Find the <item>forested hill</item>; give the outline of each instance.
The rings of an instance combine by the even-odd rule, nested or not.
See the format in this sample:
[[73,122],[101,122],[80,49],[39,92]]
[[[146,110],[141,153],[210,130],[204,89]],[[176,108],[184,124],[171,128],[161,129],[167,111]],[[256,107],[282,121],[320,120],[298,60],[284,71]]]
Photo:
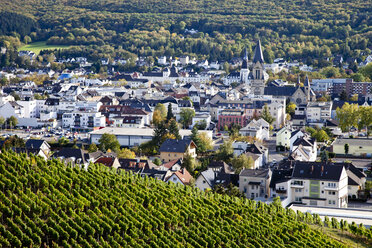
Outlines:
[[[230,59],[235,56],[239,56],[246,45],[252,54],[251,45],[260,37],[265,48],[265,58],[270,62],[275,56],[296,59],[307,57],[311,60],[328,57],[334,54],[343,54],[347,56],[359,57],[370,52],[372,36],[372,13],[370,0],[329,0],[251,0],[247,1],[237,0],[182,0],[178,1],[170,0],[65,0],[61,1],[49,0],[2,0],[0,4],[0,10],[7,12],[15,12],[33,18],[37,24],[28,35],[32,41],[48,40],[50,44],[89,45],[107,46],[106,53],[114,52],[109,48],[121,48],[137,55],[145,55],[149,56],[190,54],[203,56],[212,59]],[[21,35],[21,41],[24,37],[24,32],[16,27],[6,29],[0,22],[0,34],[10,34],[13,30]],[[200,31],[196,34],[185,33],[186,28]]]
[[[123,171],[119,173],[106,167],[93,165],[87,171],[65,165],[55,160],[46,162],[40,157],[27,158],[25,154],[21,155],[3,151],[0,156],[0,247],[37,247],[41,246],[56,247],[166,247],[343,247],[346,243],[341,243],[323,234],[319,226],[314,228],[303,222],[322,224],[319,216],[297,214],[291,210],[282,209],[279,202],[269,205],[244,199],[214,194],[207,194],[188,186],[177,186],[173,183],[167,184],[158,180],[131,175]],[[349,226],[353,232],[371,238],[371,232],[363,227],[359,228],[355,224]],[[338,227],[339,223],[327,221],[327,225]],[[344,223],[343,230],[349,229]]]

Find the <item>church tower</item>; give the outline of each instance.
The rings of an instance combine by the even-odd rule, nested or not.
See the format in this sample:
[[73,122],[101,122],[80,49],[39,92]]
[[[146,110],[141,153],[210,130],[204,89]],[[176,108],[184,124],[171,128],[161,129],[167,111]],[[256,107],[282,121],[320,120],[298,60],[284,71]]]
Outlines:
[[253,66],[251,74],[251,84],[252,92],[256,95],[264,95],[265,82],[264,75],[264,60],[260,41],[259,39],[255,48],[255,51],[253,59]]
[[304,87],[307,100],[307,102],[310,102],[311,100],[311,88],[308,76],[306,75],[305,81],[304,83]]
[[248,56],[247,49],[245,49],[245,54],[243,58],[242,66],[240,72],[240,78],[242,83],[247,84],[249,83],[248,77],[249,75],[249,71],[250,73],[248,66]]

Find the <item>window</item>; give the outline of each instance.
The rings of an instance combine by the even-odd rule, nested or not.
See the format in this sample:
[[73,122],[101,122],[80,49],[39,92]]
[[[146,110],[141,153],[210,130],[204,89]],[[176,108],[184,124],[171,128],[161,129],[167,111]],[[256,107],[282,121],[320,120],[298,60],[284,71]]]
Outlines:
[[302,192],[302,189],[297,189],[296,187],[295,192]]
[[335,188],[336,188],[336,183],[328,183],[328,187]]
[[329,195],[335,195],[336,192],[334,191],[329,191]]

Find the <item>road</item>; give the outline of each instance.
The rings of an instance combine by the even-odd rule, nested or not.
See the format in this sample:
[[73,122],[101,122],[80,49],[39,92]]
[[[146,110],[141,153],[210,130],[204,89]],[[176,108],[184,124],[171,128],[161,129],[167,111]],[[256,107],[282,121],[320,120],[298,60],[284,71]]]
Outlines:
[[338,208],[320,207],[310,206],[294,205],[288,207],[296,211],[298,210],[304,213],[308,212],[312,214],[318,214],[323,220],[326,215],[330,218],[335,217],[338,221],[342,220],[340,219],[345,220],[349,223],[354,222],[359,225],[361,223],[368,228],[368,227],[372,226],[372,211],[370,210],[355,209],[345,208]]
[[269,150],[268,149],[269,157],[268,162],[270,163],[274,161],[278,162],[282,160],[287,156],[285,152],[277,152],[276,149],[276,137],[270,137],[269,140],[266,141],[266,144]]

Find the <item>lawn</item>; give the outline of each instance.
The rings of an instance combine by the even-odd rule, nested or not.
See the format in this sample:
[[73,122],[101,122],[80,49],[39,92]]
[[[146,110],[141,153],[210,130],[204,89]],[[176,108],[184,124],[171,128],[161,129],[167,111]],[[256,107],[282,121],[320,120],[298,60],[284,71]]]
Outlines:
[[41,50],[48,50],[61,49],[65,49],[71,47],[67,45],[47,45],[45,41],[40,41],[42,42],[36,42],[25,45],[19,48],[19,51],[25,51],[23,50],[32,51],[36,54],[39,54]]

